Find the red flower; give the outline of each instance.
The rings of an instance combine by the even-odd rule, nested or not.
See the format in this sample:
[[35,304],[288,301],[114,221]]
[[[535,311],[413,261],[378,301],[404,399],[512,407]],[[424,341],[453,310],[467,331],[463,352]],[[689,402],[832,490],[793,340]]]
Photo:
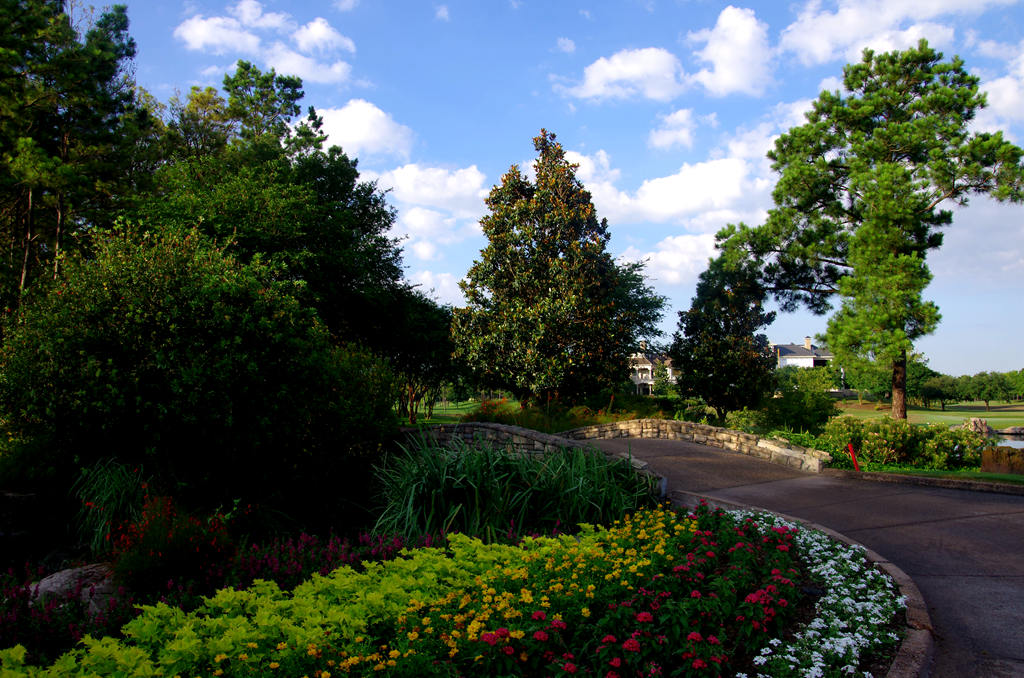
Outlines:
[[640,643],[636,640],[631,638],[625,641],[622,645],[623,649],[627,651],[638,652],[640,649]]
[[568,673],[573,674],[576,672],[577,668],[574,663],[568,662],[563,665],[562,669]]
[[701,598],[701,594],[698,590],[693,590],[690,594],[692,598]]
[[494,646],[498,641],[498,636],[494,633],[488,632],[480,635],[480,640],[486,643],[491,646]]
[[615,657],[609,661],[609,665],[613,667],[617,668],[621,666],[621,658],[617,657]]
[[543,642],[547,641],[549,637],[545,631],[539,630],[534,632],[533,638],[538,641]]
[[510,656],[514,654],[515,653],[515,649],[510,645],[505,645],[502,650],[505,654]]
[[498,637],[503,638],[507,638],[509,635],[509,629],[505,627],[499,627],[495,632]]
[[702,642],[704,637],[698,632],[694,631],[687,636],[687,640],[694,642]]
[[637,622],[649,622],[653,621],[653,616],[648,612],[641,612],[636,615]]
[[551,622],[551,627],[557,629],[566,629],[567,627],[564,621],[556,619]]
[[603,638],[601,642],[604,643],[616,643],[617,641],[616,637],[614,635],[608,634]]
[[693,661],[692,666],[695,669],[699,669],[707,667],[707,663],[701,659],[698,658]]
[[546,620],[546,613],[541,610],[537,610],[530,616],[534,620]]

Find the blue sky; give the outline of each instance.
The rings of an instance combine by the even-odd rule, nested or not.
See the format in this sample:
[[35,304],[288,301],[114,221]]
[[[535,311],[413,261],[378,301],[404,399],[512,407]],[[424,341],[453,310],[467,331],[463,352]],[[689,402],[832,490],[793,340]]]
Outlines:
[[[1002,129],[1015,143],[1024,144],[1024,8],[1013,0],[800,0],[732,5],[708,0],[447,0],[443,2],[352,0],[289,2],[282,0],[127,0],[132,33],[138,44],[136,78],[162,102],[194,85],[218,85],[239,58],[303,78],[307,104],[323,115],[330,140],[357,158],[364,177],[377,180],[399,213],[394,235],[402,237],[407,276],[448,304],[462,302],[457,284],[486,243],[476,223],[484,211],[483,198],[511,164],[528,165],[533,159],[531,140],[543,127],[557,134],[610,227],[613,255],[645,260],[654,287],[671,301],[662,327],[674,330],[677,310],[688,308],[697,278],[712,254],[713,234],[726,223],[760,224],[770,206],[775,177],[764,155],[777,135],[803,121],[802,114],[822,89],[838,89],[843,65],[858,58],[863,47],[884,51],[912,46],[922,37],[948,56],[959,55],[989,94],[989,106],[976,120],[977,129]],[[928,258],[934,279],[925,296],[938,304],[944,317],[936,333],[917,344],[933,368],[950,375],[1024,368],[1024,312],[1024,207],[975,198],[947,230],[943,248]],[[789,343],[825,331],[825,317],[782,313],[766,332],[772,342]]]

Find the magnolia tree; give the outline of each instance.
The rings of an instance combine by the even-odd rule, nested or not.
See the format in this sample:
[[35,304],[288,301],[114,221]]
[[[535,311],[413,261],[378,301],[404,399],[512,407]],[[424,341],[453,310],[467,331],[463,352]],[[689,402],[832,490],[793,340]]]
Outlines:
[[507,389],[523,400],[570,399],[614,386],[626,379],[628,356],[637,348],[642,337],[656,336],[664,302],[644,281],[641,264],[617,264],[606,250],[609,234],[606,220],[598,219],[590,195],[581,184],[554,135],[543,130],[533,143],[539,155],[534,167],[536,179],[532,181],[514,165],[492,189],[486,202],[490,212],[479,222],[489,242],[460,284],[468,305],[454,310],[452,330],[456,357],[465,362],[485,385]]

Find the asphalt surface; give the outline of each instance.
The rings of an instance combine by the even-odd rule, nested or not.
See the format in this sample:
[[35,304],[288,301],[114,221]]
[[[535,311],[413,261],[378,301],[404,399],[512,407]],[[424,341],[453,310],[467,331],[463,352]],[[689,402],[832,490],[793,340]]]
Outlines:
[[934,627],[935,653],[930,675],[936,678],[1024,678],[1024,496],[853,480],[796,471],[737,453],[680,441],[641,439],[587,441],[610,452],[630,452],[635,458],[647,461],[652,471],[667,478],[669,490],[702,494],[712,499],[762,508],[818,523],[857,541],[894,563],[913,579],[923,595]]

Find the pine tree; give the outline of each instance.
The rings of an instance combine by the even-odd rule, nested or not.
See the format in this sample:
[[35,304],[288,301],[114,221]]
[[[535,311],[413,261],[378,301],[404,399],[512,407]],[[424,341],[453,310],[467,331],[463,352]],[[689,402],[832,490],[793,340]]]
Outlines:
[[915,340],[934,331],[940,318],[937,306],[921,297],[931,277],[925,261],[928,252],[942,245],[941,227],[952,223],[952,213],[942,204],[966,205],[971,194],[988,194],[999,200],[1024,200],[1023,151],[997,133],[970,133],[968,125],[985,102],[976,77],[968,74],[959,58],[947,62],[922,40],[916,49],[879,55],[866,49],[861,62],[844,68],[843,92],[822,92],[807,116],[807,123],[781,136],[769,156],[780,176],[767,222],[759,227],[729,226],[717,235],[726,258],[734,263],[751,258],[760,265],[762,281],[787,312],[803,305],[820,314],[831,309],[830,299],[838,294],[841,307],[828,324],[827,341],[838,362],[868,359],[887,363],[891,370],[893,418],[906,418],[906,364]]

